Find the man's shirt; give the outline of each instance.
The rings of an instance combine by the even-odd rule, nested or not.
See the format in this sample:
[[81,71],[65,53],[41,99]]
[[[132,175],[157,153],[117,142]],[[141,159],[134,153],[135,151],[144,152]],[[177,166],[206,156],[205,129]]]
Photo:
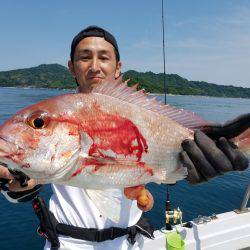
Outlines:
[[[89,197],[84,189],[68,186],[57,185],[53,184],[52,188],[54,192],[50,200],[50,209],[54,214],[57,220],[61,223],[86,228],[95,228],[100,229],[112,227],[112,226],[117,227],[125,228],[136,224],[142,215],[142,211],[137,206],[137,202],[127,199],[124,195],[123,190],[117,189],[108,189],[107,192],[112,192],[113,196],[114,196],[121,200],[121,207],[122,215],[119,222],[115,223],[109,219],[103,216]],[[93,250],[134,249],[141,249],[143,244],[143,240],[141,236],[137,236],[137,242],[132,246],[126,241],[127,236],[120,237],[115,239],[99,243],[80,240],[65,236],[59,236],[60,245],[60,249],[86,250],[95,249]],[[50,243],[46,242],[44,249],[49,250],[50,248]]]

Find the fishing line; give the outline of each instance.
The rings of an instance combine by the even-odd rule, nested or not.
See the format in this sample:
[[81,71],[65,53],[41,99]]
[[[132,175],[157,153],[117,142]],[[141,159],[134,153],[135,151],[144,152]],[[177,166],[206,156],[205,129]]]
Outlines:
[[165,33],[164,16],[164,0],[162,0],[162,44],[163,52],[162,50],[163,54],[163,68],[164,74],[163,78],[164,82],[164,98],[165,96],[164,100],[165,106],[166,104],[166,97],[167,93],[166,78],[166,63],[165,46]]

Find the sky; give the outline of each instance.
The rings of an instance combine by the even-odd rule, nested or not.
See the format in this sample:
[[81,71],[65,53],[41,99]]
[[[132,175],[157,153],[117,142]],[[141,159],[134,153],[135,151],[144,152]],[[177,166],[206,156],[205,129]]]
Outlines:
[[[162,39],[162,29],[161,0],[104,0],[52,0],[35,1],[31,0],[0,0],[0,71],[32,67],[42,64],[58,63],[66,66],[69,58],[71,40],[78,32],[89,25],[98,25],[108,30],[117,38],[124,72],[130,69],[142,72],[151,71],[157,73],[163,72]],[[222,85],[229,85],[250,87],[250,0],[164,0],[165,20],[166,73],[177,74],[189,80],[205,81]]]

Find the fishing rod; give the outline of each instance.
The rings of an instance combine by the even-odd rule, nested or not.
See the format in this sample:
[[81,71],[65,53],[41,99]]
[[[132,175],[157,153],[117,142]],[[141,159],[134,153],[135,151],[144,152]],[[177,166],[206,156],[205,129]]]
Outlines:
[[[180,209],[179,208],[172,210],[171,211],[170,193],[169,184],[167,184],[166,187],[166,197],[165,210],[166,208],[165,217],[165,229],[168,230],[172,230],[172,224],[176,224],[177,222],[178,221],[182,223],[182,213]],[[162,19],[162,42],[163,62],[163,72],[164,92],[164,103],[166,106],[167,102],[167,93],[166,74],[166,62],[165,43],[165,33],[164,16],[165,18],[164,11],[164,0],[163,0],[161,1]]]
[[[164,91],[164,104],[166,105],[167,94],[166,83],[166,62],[165,45],[165,33],[164,16],[165,18],[164,11],[164,0],[161,0],[161,5],[162,17],[161,22],[162,20],[162,44],[163,68],[163,73]],[[170,195],[169,186],[167,183],[166,188],[166,214],[171,210]],[[166,219],[166,229],[170,229],[171,226],[170,225]]]

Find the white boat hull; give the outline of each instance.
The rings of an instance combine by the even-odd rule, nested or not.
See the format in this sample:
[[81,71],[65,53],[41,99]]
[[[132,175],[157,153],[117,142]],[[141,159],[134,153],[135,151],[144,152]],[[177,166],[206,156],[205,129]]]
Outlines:
[[[193,227],[191,228],[182,227],[181,225],[177,225],[176,227],[185,242],[185,250],[250,250],[250,211],[245,213],[239,214],[232,211],[226,213],[220,214],[216,216],[217,218],[210,221],[210,222],[199,224],[192,221]],[[155,240],[145,239],[143,250],[166,250],[166,238],[165,234],[158,229],[155,233]]]

